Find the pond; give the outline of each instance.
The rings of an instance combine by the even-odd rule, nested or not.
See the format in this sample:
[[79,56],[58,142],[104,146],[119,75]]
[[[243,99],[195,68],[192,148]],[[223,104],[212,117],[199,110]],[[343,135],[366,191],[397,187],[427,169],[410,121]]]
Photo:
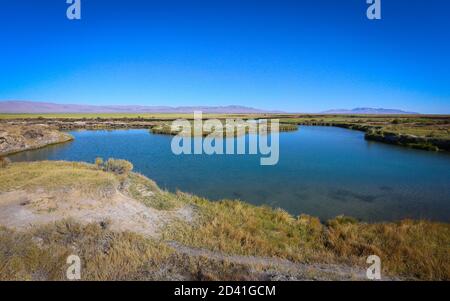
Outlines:
[[151,134],[148,130],[74,131],[70,133],[76,138],[73,142],[32,151],[24,152],[11,156],[12,161],[61,160],[94,162],[95,157],[127,159],[135,165],[134,170],[143,174],[156,181],[160,187],[173,191],[179,190],[206,197],[212,200],[237,199],[257,205],[266,205],[282,208],[295,215],[303,213],[319,217],[324,220],[343,214],[367,221],[387,221],[410,218],[450,222],[450,155],[446,153],[437,153],[366,141],[362,132],[333,127],[303,126],[298,131],[281,133],[279,163],[273,166],[261,166],[259,155],[174,155],[171,150],[171,136]]

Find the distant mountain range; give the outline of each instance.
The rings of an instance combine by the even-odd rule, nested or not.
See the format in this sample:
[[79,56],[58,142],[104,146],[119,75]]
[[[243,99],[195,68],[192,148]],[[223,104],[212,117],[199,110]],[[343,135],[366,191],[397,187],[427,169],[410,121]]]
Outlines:
[[338,109],[321,112],[323,114],[370,114],[387,115],[391,115],[418,114],[420,113],[413,112],[409,112],[401,110],[395,109],[373,108],[355,108],[350,110],[346,109]]
[[[39,114],[52,113],[127,113],[191,113],[195,111],[200,111],[211,114],[241,114],[284,113],[280,111],[272,111],[237,105],[219,106],[183,106],[179,107],[163,106],[120,105],[106,105],[102,106],[92,105],[66,104],[60,104],[43,102],[21,101],[0,101],[0,113],[8,113],[12,114],[29,113]],[[373,114],[386,115],[390,114],[394,115],[405,114],[419,114],[414,112],[408,112],[395,109],[373,108],[355,108],[350,110],[344,109],[337,109],[321,112],[321,114]]]
[[269,111],[248,107],[235,105],[223,106],[185,106],[181,107],[159,106],[120,105],[107,105],[103,106],[89,105],[65,104],[60,104],[40,102],[22,101],[0,101],[0,113],[84,113],[191,113],[195,111],[201,111],[204,113],[212,113],[221,114],[225,113],[234,114],[243,113],[241,114],[260,113],[281,113],[276,111]]

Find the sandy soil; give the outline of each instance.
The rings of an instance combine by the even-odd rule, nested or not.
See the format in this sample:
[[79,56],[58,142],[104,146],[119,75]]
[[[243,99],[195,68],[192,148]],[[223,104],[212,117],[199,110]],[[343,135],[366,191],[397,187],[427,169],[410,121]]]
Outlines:
[[37,225],[41,225],[64,219],[71,218],[82,223],[103,222],[108,223],[112,230],[121,231],[130,231],[157,238],[161,229],[168,223],[175,219],[192,220],[192,211],[190,207],[185,207],[172,211],[162,211],[147,207],[141,203],[119,192],[114,193],[111,198],[90,198],[82,197],[74,191],[50,194],[40,190],[32,192],[14,191],[0,194],[0,224],[6,227],[20,230],[24,230]]

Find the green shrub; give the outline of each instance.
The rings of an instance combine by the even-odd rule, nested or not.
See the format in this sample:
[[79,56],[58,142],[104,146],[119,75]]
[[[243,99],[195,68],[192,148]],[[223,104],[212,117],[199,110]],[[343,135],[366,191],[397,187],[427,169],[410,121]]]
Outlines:
[[97,157],[95,160],[95,164],[97,168],[97,169],[102,170],[107,172],[111,172],[120,175],[126,175],[133,170],[133,164],[130,162],[125,160],[109,158],[106,162],[101,157]]
[[133,170],[133,164],[125,160],[115,159],[108,159],[108,161],[103,164],[103,170],[108,172],[112,172],[116,174],[122,175],[127,174]]
[[99,157],[95,159],[95,165],[96,165],[98,169],[103,169],[104,162],[102,158],[100,157]]

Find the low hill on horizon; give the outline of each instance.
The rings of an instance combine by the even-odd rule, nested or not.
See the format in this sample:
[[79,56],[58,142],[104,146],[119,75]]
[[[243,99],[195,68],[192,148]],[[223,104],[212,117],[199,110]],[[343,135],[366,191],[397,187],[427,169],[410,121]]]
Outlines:
[[225,113],[236,114],[241,113],[245,114],[256,113],[282,113],[279,111],[272,111],[237,105],[219,106],[184,106],[180,107],[162,106],[123,105],[105,105],[101,106],[97,105],[60,104],[43,102],[21,101],[0,101],[0,113],[18,114],[25,113],[78,113],[191,113],[195,111],[201,111],[204,113],[211,113],[220,114]]
[[346,109],[340,109],[328,110],[320,113],[323,114],[365,114],[386,115],[416,115],[421,113],[414,112],[410,112],[397,109],[374,108],[373,108],[355,108],[350,110]]

